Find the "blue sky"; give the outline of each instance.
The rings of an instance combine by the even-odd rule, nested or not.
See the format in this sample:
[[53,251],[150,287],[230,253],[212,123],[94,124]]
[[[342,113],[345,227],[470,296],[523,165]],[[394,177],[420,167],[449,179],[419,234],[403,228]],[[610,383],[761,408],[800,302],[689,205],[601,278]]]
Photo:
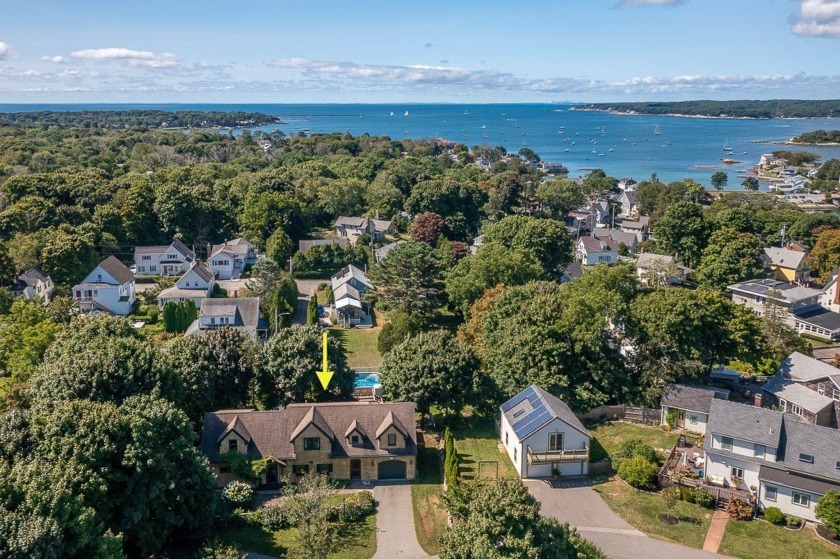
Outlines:
[[705,98],[840,98],[840,0],[556,0],[509,2],[460,0],[411,2],[362,0],[347,2],[315,0],[184,0],[125,2],[31,0],[5,3],[0,28],[0,102],[502,102],[649,100]]

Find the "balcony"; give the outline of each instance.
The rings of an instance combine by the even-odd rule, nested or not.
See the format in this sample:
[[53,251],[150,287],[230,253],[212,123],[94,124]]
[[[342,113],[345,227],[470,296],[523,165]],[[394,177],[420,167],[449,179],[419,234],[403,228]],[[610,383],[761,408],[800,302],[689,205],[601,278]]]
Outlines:
[[528,445],[527,453],[528,464],[540,464],[569,461],[588,461],[589,457],[589,448],[577,449],[556,450],[540,452],[534,452]]

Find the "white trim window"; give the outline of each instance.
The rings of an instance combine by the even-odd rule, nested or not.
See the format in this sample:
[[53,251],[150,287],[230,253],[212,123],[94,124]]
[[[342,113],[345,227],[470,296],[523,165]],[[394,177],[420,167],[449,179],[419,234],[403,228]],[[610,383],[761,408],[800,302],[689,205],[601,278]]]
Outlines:
[[735,477],[739,478],[743,480],[744,476],[744,470],[741,468],[736,466],[732,466],[731,469],[731,477]]
[[563,433],[549,433],[548,451],[559,451],[563,449]]
[[723,450],[727,450],[731,451],[733,447],[733,439],[730,437],[722,436],[721,439],[721,447]]
[[758,458],[765,458],[766,452],[766,446],[757,444],[755,444],[754,447],[754,456]]
[[826,383],[824,382],[819,382],[817,386],[817,390],[818,394],[823,395],[825,395],[826,389]]
[[791,499],[792,503],[796,505],[805,507],[810,509],[810,496],[806,494],[800,493],[793,491]]
[[778,491],[777,487],[771,486],[765,486],[765,492],[764,499],[768,501],[775,502],[777,501]]

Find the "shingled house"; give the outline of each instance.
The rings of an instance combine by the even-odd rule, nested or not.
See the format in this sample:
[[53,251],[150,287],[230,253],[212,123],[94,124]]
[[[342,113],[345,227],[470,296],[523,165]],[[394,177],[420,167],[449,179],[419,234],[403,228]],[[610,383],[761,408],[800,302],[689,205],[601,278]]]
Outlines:
[[225,410],[205,414],[202,437],[201,450],[208,458],[220,484],[225,484],[237,477],[231,473],[224,456],[225,452],[236,452],[250,459],[270,458],[270,465],[258,485],[269,487],[277,484],[282,476],[288,475],[293,479],[310,472],[323,473],[336,479],[385,480],[414,480],[416,473],[417,446],[414,403],[383,403],[343,402],[342,403],[292,404],[281,410],[257,411],[251,409]]

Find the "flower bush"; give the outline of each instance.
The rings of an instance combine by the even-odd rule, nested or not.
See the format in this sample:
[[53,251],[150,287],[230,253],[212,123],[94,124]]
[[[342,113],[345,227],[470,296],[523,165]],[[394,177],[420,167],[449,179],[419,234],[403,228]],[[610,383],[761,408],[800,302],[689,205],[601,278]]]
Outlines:
[[232,481],[223,488],[222,492],[225,502],[234,508],[246,508],[250,506],[253,501],[255,495],[253,489],[246,483],[239,481]]

